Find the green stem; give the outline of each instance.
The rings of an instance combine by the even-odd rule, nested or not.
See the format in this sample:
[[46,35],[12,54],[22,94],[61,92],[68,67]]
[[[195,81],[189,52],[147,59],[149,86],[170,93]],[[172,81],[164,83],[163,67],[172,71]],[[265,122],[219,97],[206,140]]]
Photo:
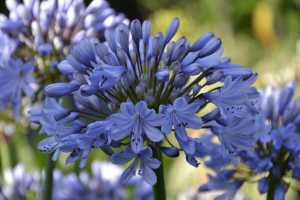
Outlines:
[[53,161],[52,160],[53,153],[49,154],[47,154],[46,176],[45,184],[45,188],[44,195],[45,193],[44,199],[47,200],[51,200],[52,198],[52,194],[53,178],[53,171],[55,166],[55,162]]
[[274,176],[273,175],[271,170],[270,169],[269,174],[268,180],[269,188],[267,194],[267,200],[273,200],[274,198],[274,194],[276,186],[276,181]]
[[162,157],[162,153],[161,149],[157,150],[157,149],[151,146],[150,147],[153,152],[153,158],[155,158],[162,162],[161,163],[160,167],[158,169],[154,169],[154,171],[157,177],[157,182],[156,184],[152,186],[153,190],[153,199],[156,200],[166,200],[166,195],[164,179],[163,161]]

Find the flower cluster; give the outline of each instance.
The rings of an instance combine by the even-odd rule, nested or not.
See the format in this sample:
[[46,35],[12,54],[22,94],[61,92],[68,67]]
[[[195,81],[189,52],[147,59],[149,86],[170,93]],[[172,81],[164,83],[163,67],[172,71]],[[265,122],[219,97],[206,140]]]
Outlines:
[[[115,28],[120,22],[128,23],[123,14],[117,14],[115,10],[111,9],[108,2],[95,0],[87,7],[85,7],[83,0],[45,0],[41,2],[37,0],[28,0],[23,3],[19,3],[18,0],[6,0],[7,9],[10,11],[9,18],[0,13],[0,51],[1,89],[6,91],[1,94],[0,101],[1,102],[0,111],[9,106],[17,117],[19,113],[20,102],[23,89],[26,96],[33,96],[33,91],[27,84],[32,82],[31,73],[38,79],[36,90],[38,93],[47,84],[55,82],[62,78],[57,69],[57,64],[62,61],[69,52],[73,45],[78,43],[83,38],[92,38],[96,41],[102,37],[104,32],[108,28]],[[29,64],[23,65],[22,60],[27,62],[30,60],[34,61],[35,68]]]
[[[188,137],[187,128],[198,130],[202,128],[211,128],[222,144],[222,150],[218,153],[226,158],[228,154],[235,166],[239,163],[235,149],[250,150],[254,148],[254,142],[253,138],[243,133],[251,129],[255,122],[247,116],[255,116],[258,112],[253,103],[259,95],[255,88],[251,86],[257,78],[257,74],[250,70],[236,64],[231,64],[231,59],[227,57],[221,57],[224,50],[221,44],[221,40],[210,33],[203,34],[192,46],[184,36],[180,37],[175,41],[171,41],[179,26],[179,18],[174,18],[170,23],[164,36],[160,31],[152,37],[151,33],[151,23],[148,19],[141,24],[139,20],[133,20],[129,26],[122,23],[115,29],[106,29],[104,33],[106,41],[102,43],[97,43],[93,40],[85,38],[72,48],[70,53],[57,67],[63,73],[74,77],[74,81],[50,84],[44,88],[47,109],[30,110],[30,121],[43,125],[41,133],[46,132],[49,137],[41,141],[38,147],[42,152],[50,153],[55,151],[53,160],[57,159],[59,152],[70,152],[65,163],[71,163],[82,157],[79,167],[84,167],[90,152],[91,148],[100,148],[111,157],[111,162],[115,164],[122,164],[133,161],[121,176],[121,184],[127,183],[136,174],[141,175],[146,182],[153,185],[158,181],[153,169],[161,167],[161,152],[170,157],[177,157],[181,150],[186,156],[187,162],[197,168],[199,164],[195,157],[204,157],[210,153],[203,145],[200,139]],[[71,94],[78,109],[71,110],[63,109],[54,98],[59,98]],[[217,109],[201,117],[197,115],[209,103],[214,104]],[[179,145],[173,145],[168,139],[173,133]],[[121,153],[115,153],[111,148],[126,146]],[[215,85],[215,89],[207,90],[206,87]],[[170,147],[165,146],[164,139],[169,143]]]
[[[259,111],[259,115],[248,117],[256,120],[253,127],[243,134],[251,136],[255,145],[254,151],[247,151],[251,149],[242,149],[237,146],[240,149],[234,149],[236,155],[240,156],[242,163],[234,170],[228,170],[224,169],[222,172],[218,172],[222,168],[226,167],[230,162],[230,157],[221,160],[214,154],[210,154],[212,159],[204,163],[217,172],[217,177],[211,177],[208,183],[200,187],[199,191],[205,191],[226,189],[225,185],[231,185],[238,188],[229,188],[232,199],[236,190],[245,182],[249,182],[258,181],[258,189],[261,194],[268,192],[269,199],[284,199],[285,192],[289,189],[300,191],[300,188],[297,188],[292,185],[291,179],[300,180],[300,162],[299,158],[300,152],[300,102],[293,100],[293,98],[296,88],[295,82],[289,82],[283,91],[275,91],[270,85],[265,92],[260,90],[261,96],[255,106]],[[211,151],[221,151],[222,147],[216,144],[212,144],[216,147]],[[204,136],[206,143],[212,145],[211,138]],[[216,179],[228,182],[220,185],[215,182]],[[291,178],[287,183],[286,179],[287,177]]]
[[[86,171],[81,171],[78,177],[75,173],[70,173],[65,175],[58,169],[53,170],[53,176],[52,199],[66,199],[70,200],[85,199],[115,199],[122,200],[129,199],[131,194],[138,200],[147,198],[152,199],[152,187],[144,183],[141,178],[134,179],[126,185],[119,185],[118,180],[122,172],[122,167],[116,166],[107,162],[96,160],[92,162],[91,168],[92,174],[90,174]],[[6,200],[23,199],[43,199],[44,183],[44,175],[41,171],[37,169],[29,173],[26,171],[26,167],[23,163],[19,163],[14,169],[10,168],[4,171],[4,181],[2,184],[0,178],[0,197]],[[128,192],[132,188],[133,193]]]

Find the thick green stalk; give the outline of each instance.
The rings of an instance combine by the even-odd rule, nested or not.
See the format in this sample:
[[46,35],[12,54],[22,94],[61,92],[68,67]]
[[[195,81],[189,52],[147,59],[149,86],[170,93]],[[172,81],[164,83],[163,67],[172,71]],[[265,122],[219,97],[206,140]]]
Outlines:
[[44,198],[46,200],[51,200],[52,198],[52,194],[53,178],[53,171],[55,166],[55,162],[53,161],[52,160],[53,153],[49,154],[47,154],[46,171],[45,189]]
[[153,199],[156,200],[166,200],[166,195],[164,179],[163,161],[162,156],[162,152],[159,147],[159,150],[158,151],[155,147],[150,146],[153,152],[153,158],[155,158],[162,162],[161,163],[160,167],[158,169],[154,169],[154,171],[157,177],[157,183],[151,187],[153,187]]
[[269,172],[268,180],[269,188],[267,194],[267,200],[272,200],[274,199],[274,195],[276,186],[276,181],[274,176],[273,175],[271,169]]

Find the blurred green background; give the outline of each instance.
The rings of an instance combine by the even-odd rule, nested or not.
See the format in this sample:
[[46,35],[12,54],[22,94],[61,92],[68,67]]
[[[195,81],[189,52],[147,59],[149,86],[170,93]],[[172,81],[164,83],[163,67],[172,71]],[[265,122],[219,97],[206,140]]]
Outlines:
[[[152,35],[159,31],[164,34],[171,19],[177,16],[180,20],[180,27],[173,40],[183,35],[193,43],[205,32],[213,32],[216,36],[221,38],[225,49],[224,55],[232,58],[232,63],[240,64],[247,68],[254,66],[254,70],[260,74],[255,86],[263,90],[269,84],[282,89],[287,82],[293,80],[297,81],[300,74],[300,1],[296,0],[191,0],[108,0],[117,12],[123,12],[131,20],[136,19],[143,20],[150,19],[152,23]],[[2,169],[10,166],[14,166],[20,161],[25,163],[29,170],[39,167],[44,168],[46,161],[46,155],[39,152],[36,147],[39,141],[47,136],[38,134],[38,129],[24,128],[29,123],[24,119],[19,119],[19,124],[15,125],[8,115],[4,123],[0,122],[0,160]],[[186,163],[183,155],[176,159],[165,158],[164,164],[168,197],[173,198],[181,193],[185,193],[191,187],[190,191],[196,191],[200,184],[207,181],[206,173],[211,171],[205,169],[204,165],[195,168]],[[241,199],[266,199],[258,194],[257,185],[252,183],[243,186],[240,195]],[[55,164],[65,172],[79,172],[79,161],[65,166],[65,160],[68,154],[61,154]],[[92,149],[85,169],[90,171],[90,165],[93,159],[110,159],[99,150]],[[7,14],[4,0],[0,1],[0,12]],[[212,194],[201,194],[198,199],[212,199]],[[197,137],[202,133],[198,131],[189,131],[190,136]],[[295,193],[289,193],[289,199],[296,199]],[[299,87],[295,97],[300,98]],[[13,136],[8,136],[10,132],[14,132]],[[86,0],[86,6],[90,1]]]

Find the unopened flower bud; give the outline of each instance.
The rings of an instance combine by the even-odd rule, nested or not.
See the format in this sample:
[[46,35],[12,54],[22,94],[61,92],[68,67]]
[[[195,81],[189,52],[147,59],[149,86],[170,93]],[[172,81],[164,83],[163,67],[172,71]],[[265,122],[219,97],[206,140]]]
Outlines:
[[191,97],[189,93],[185,93],[183,96],[188,103],[191,101]]
[[175,78],[173,82],[173,86],[176,87],[180,87],[184,84],[185,80],[184,76],[181,72],[179,75],[178,73],[175,77]]
[[198,94],[201,89],[201,86],[199,84],[195,84],[193,88],[193,95],[194,97]]
[[181,65],[179,61],[175,61],[177,62],[173,62],[170,67],[170,69],[174,70],[173,71],[173,74],[177,74],[181,68]]
[[170,22],[166,32],[166,34],[163,40],[164,44],[165,44],[169,43],[172,38],[173,38],[177,31],[179,27],[179,19],[177,18],[175,18],[170,21],[172,22]]
[[142,31],[143,43],[144,45],[148,45],[151,32],[151,22],[149,20],[145,20],[142,25]]
[[100,43],[96,43],[94,46],[95,52],[98,57],[103,61],[105,61],[104,58],[104,56],[108,53],[108,49],[104,44]]
[[117,91],[117,92],[121,93],[122,91],[122,85],[121,81],[118,81],[115,85],[115,87]]
[[201,72],[203,68],[200,64],[196,63],[193,63],[181,69],[182,72],[187,75],[197,75]]
[[206,33],[203,35],[192,45],[190,50],[192,51],[190,52],[193,52],[201,50],[207,43],[208,42],[213,38],[214,38],[214,34],[209,32],[207,33]]
[[167,57],[171,57],[173,51],[175,47],[175,42],[173,41],[174,42],[170,42],[167,47]]
[[219,70],[217,71],[216,71],[212,74],[208,80],[207,79],[206,85],[210,85],[215,83],[222,79],[224,73],[222,73],[224,72]]
[[137,19],[136,19],[132,21],[131,24],[131,33],[133,41],[137,44],[139,44],[140,38],[141,40],[142,29],[140,21]]
[[114,113],[115,112],[116,104],[113,102],[109,102],[108,105],[109,109]]
[[152,106],[155,102],[155,98],[150,94],[148,92],[145,96],[145,102],[146,102],[148,107]]
[[78,72],[74,72],[73,74],[73,78],[81,85],[88,85],[87,81],[83,74],[82,74]]
[[170,59],[171,62],[173,62],[177,60],[184,54],[186,49],[185,45],[180,45],[176,47],[175,48]]
[[201,58],[208,56],[214,53],[220,48],[222,43],[220,39],[221,38],[214,38],[210,40],[201,50],[198,54],[198,57]]
[[133,70],[129,69],[125,72],[127,82],[130,87],[134,82],[134,78],[135,79]]
[[127,90],[129,89],[129,85],[127,81],[126,74],[124,77],[124,74],[121,78],[121,82],[124,89]]
[[144,85],[140,83],[140,85],[139,83],[136,87],[136,94],[138,98],[142,98],[141,97],[143,94],[145,90],[145,86]]
[[141,81],[144,81],[146,84],[148,81],[148,76],[146,74],[142,74],[141,77]]
[[127,59],[126,54],[121,48],[118,48],[117,53],[118,57],[120,61],[121,66],[122,65],[126,65],[127,63],[126,57]]
[[131,67],[135,67],[136,61],[136,54],[134,52],[130,52],[130,56],[132,61],[133,66]]
[[170,95],[171,102],[172,100],[173,102],[176,98],[178,94],[179,93],[175,90],[173,90]]

